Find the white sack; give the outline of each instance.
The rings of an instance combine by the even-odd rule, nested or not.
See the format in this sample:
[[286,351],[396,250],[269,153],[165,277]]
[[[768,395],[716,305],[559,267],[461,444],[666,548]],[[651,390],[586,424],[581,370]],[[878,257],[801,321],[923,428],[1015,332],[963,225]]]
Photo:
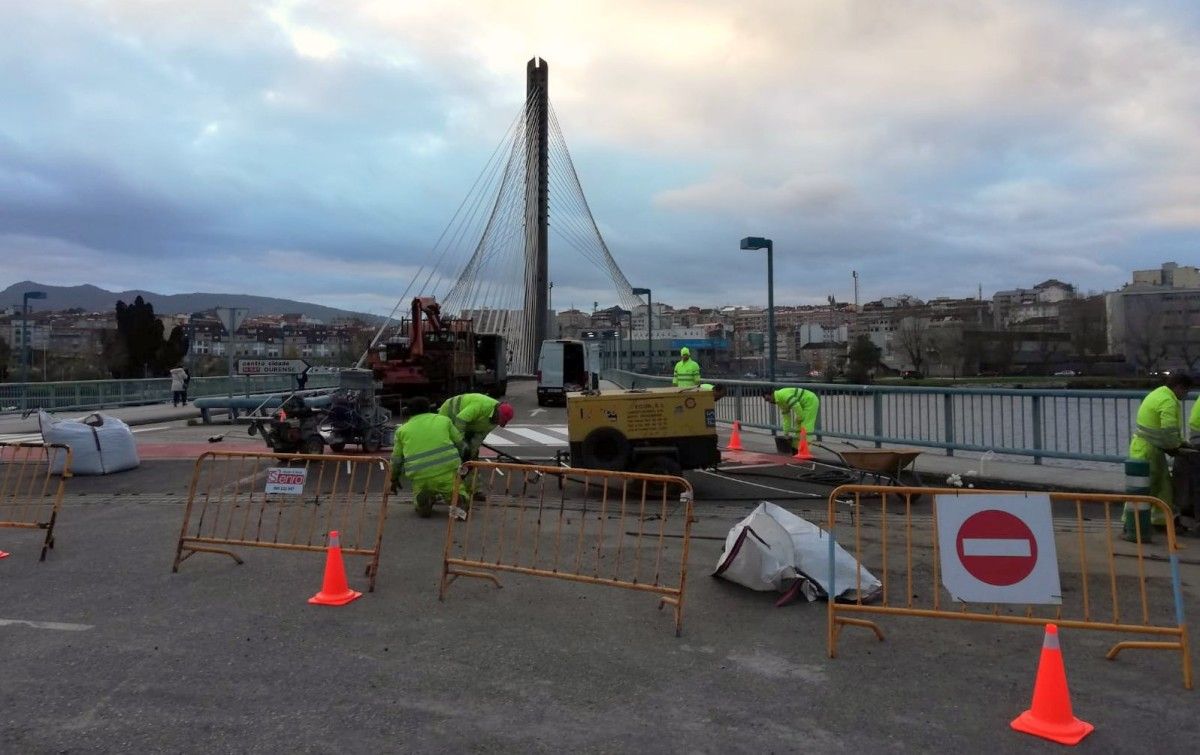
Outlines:
[[[756,590],[786,592],[798,578],[811,584],[802,585],[802,593],[811,601],[828,594],[829,583],[829,535],[818,526],[774,504],[764,501],[748,516],[730,530],[714,575]],[[875,599],[881,588],[881,583],[840,546],[835,544],[834,575],[837,598],[855,600],[856,570],[861,581],[863,601]]]
[[[79,475],[104,475],[135,468],[140,464],[134,437],[128,426],[118,418],[107,415],[93,414],[84,421],[58,420],[43,411],[39,411],[39,422],[44,442],[48,444],[60,444],[68,446],[72,452],[71,473]],[[51,453],[49,470],[54,474],[61,474],[66,461],[65,454]]]

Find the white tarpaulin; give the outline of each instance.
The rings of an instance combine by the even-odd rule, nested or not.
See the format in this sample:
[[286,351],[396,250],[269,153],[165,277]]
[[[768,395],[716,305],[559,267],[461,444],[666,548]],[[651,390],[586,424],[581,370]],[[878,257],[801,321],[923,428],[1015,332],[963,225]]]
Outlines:
[[[58,420],[43,411],[39,411],[39,423],[44,442],[48,444],[60,444],[68,446],[72,452],[71,474],[80,475],[103,475],[136,468],[140,462],[133,434],[125,423],[115,417],[99,414],[90,415],[85,421]],[[52,474],[61,474],[65,461],[65,454],[52,454],[50,461]]]
[[[774,504],[764,501],[748,516],[730,530],[714,575],[756,590],[784,592],[796,587],[796,581],[801,580],[800,590],[809,601],[827,596],[829,588],[829,535],[818,526]],[[882,584],[848,553],[835,544],[834,561],[834,586],[840,599],[856,599],[856,585],[861,584],[863,601],[875,599]]]

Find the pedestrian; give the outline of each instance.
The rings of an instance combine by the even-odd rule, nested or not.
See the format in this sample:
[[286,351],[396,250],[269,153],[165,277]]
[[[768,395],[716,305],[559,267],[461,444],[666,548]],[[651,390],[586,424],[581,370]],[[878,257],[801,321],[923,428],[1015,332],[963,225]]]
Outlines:
[[[1146,461],[1149,466],[1150,495],[1158,498],[1175,511],[1172,482],[1167,456],[1175,457],[1181,449],[1191,446],[1183,440],[1182,403],[1192,385],[1191,377],[1187,373],[1178,372],[1169,376],[1166,384],[1150,392],[1142,401],[1136,414],[1136,423],[1129,447],[1129,458]],[[1162,527],[1166,525],[1165,515],[1159,507],[1153,507],[1151,517],[1151,525]],[[1134,514],[1128,503],[1125,508],[1126,537],[1135,532],[1130,521]]]
[[452,397],[441,404],[438,413],[451,419],[458,431],[462,434],[466,451],[463,461],[473,461],[478,459],[480,448],[490,432],[498,426],[503,428],[513,419],[515,412],[510,403],[503,402],[481,393],[466,393]]
[[799,448],[799,429],[803,428],[806,434],[814,433],[819,410],[820,400],[815,392],[798,387],[784,387],[767,394],[765,399],[768,403],[775,404],[779,409],[783,426],[784,435],[790,438],[793,451]]
[[391,463],[391,485],[393,493],[401,488],[401,477],[407,477],[413,487],[415,512],[422,518],[431,517],[435,503],[449,503],[453,494],[456,477],[464,450],[463,437],[449,418],[432,412],[430,402],[424,396],[410,399],[407,405],[409,418],[395,430]]
[[695,387],[701,384],[700,366],[690,358],[690,348],[682,347],[680,351],[680,360],[675,364],[672,382],[674,386],[682,388]]
[[297,390],[301,391],[305,389],[308,377],[308,372],[309,368],[306,367],[302,372],[298,374],[296,378]]
[[172,401],[174,406],[187,405],[187,383],[189,379],[188,373],[180,364],[169,371],[171,381]]

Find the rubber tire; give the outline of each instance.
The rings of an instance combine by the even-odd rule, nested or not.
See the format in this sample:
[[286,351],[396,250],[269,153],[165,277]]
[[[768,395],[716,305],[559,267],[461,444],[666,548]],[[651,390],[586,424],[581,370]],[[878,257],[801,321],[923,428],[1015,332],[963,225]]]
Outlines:
[[330,450],[335,453],[341,453],[345,447],[345,443],[331,443],[329,446]]
[[630,463],[631,445],[623,432],[611,427],[596,428],[586,436],[581,445],[580,462],[584,468],[612,471],[626,471]]
[[376,428],[368,428],[364,434],[361,445],[364,452],[371,453],[375,453],[381,450],[383,445],[383,431]]
[[543,395],[538,394],[537,399],[537,403],[539,407],[547,406],[547,402]]
[[639,473],[668,476],[681,476],[682,468],[677,459],[662,454],[643,458],[636,463],[635,471]]
[[311,435],[304,439],[302,445],[302,452],[306,454],[316,455],[320,455],[324,453],[324,440],[318,435]]

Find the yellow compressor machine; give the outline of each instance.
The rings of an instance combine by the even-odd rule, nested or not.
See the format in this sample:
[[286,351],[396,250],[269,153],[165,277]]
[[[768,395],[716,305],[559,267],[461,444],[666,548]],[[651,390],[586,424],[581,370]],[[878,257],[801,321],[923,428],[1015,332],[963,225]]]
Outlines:
[[567,397],[568,433],[572,466],[615,471],[634,471],[656,474],[677,474],[683,469],[705,468],[717,465],[721,460],[717,438],[713,391],[696,389],[658,388],[569,393]]

